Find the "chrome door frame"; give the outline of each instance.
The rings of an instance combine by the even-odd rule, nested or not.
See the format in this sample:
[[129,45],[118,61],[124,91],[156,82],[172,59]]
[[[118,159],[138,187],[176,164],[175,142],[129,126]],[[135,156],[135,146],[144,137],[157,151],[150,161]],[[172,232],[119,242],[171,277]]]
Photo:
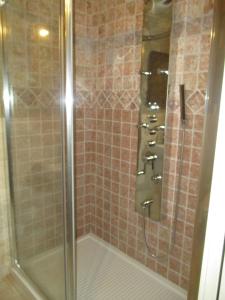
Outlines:
[[74,58],[73,49],[73,0],[65,0],[61,1],[63,16],[61,16],[61,37],[62,47],[61,45],[62,53],[62,70],[64,71],[62,84],[63,88],[62,104],[63,124],[63,148],[64,174],[63,178],[64,184],[64,225],[65,267],[66,289],[66,300],[76,300],[76,237],[75,202],[75,173],[74,136],[74,114],[75,110],[73,88],[73,56]]

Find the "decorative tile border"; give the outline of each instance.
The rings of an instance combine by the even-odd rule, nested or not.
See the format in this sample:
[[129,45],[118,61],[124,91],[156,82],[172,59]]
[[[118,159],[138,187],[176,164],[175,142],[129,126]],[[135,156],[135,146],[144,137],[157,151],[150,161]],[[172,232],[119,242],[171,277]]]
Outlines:
[[82,107],[105,108],[115,109],[134,110],[139,110],[140,99],[139,92],[130,90],[128,91],[113,91],[101,90],[103,91],[88,92],[84,91],[80,91],[76,92],[75,100],[76,102],[76,106],[80,108]]
[[13,93],[14,101],[15,105],[20,107],[21,108],[25,109],[36,108],[51,108],[54,106],[58,106],[60,103],[60,91],[59,89],[39,88],[13,88]]
[[[136,90],[122,91],[113,91],[104,90],[100,91],[91,92],[87,91],[75,91],[75,97],[74,95],[75,102],[75,106],[78,108],[86,107],[105,108],[131,110],[139,110],[140,98],[139,94]],[[13,89],[15,104],[21,108],[27,109],[32,108],[48,108],[60,105],[60,91],[57,89],[28,88],[24,89],[18,88]]]

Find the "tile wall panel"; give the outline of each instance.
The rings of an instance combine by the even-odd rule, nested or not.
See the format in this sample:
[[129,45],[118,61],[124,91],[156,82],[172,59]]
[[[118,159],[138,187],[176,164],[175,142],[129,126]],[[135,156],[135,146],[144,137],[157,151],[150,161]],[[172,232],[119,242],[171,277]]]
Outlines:
[[[142,17],[143,1],[114,0],[76,1],[75,19],[76,25],[75,49],[76,53],[75,70],[76,108],[76,174],[78,235],[82,235],[91,231],[157,272],[183,287],[187,289],[195,211],[197,201],[199,166],[204,117],[204,111],[212,20],[212,1],[206,0],[201,2],[181,0],[174,1],[173,31],[171,37],[170,70],[170,90],[168,102],[167,131],[165,171],[167,175],[163,199],[166,207],[166,219],[160,224],[148,221],[147,225],[148,239],[154,251],[161,253],[166,252],[174,208],[173,204],[177,188],[177,156],[180,132],[178,84],[185,82],[187,100],[188,128],[186,132],[181,193],[175,246],[167,261],[158,262],[152,259],[144,244],[142,229],[142,217],[135,212],[134,205],[137,140],[138,105],[139,97]],[[61,194],[57,187],[59,183],[59,120],[56,113],[59,96],[57,88],[59,80],[58,67],[59,61],[56,37],[54,34],[48,44],[44,43],[34,44],[36,27],[39,23],[50,24],[48,4],[29,2],[23,1],[24,9],[34,18],[42,9],[44,18],[31,26],[14,20],[20,17],[16,11],[11,11],[18,37],[11,45],[15,55],[10,67],[18,69],[13,79],[18,108],[15,112],[15,131],[17,135],[14,141],[14,149],[17,159],[15,165],[16,181],[22,194],[18,208],[18,214],[23,221],[18,228],[30,238],[22,241],[25,247],[20,252],[28,256],[55,246],[60,239],[61,225],[59,221],[63,210],[60,206]],[[30,32],[29,49],[25,49],[20,34]],[[29,64],[20,54],[27,50],[29,55]],[[31,162],[31,169],[27,168],[27,159]],[[36,196],[28,204],[31,194]],[[54,8],[50,16],[54,19]],[[20,73],[21,69],[30,71]]]
[[[171,37],[170,66],[170,87],[168,99],[165,168],[165,184],[163,194],[163,222],[158,223],[147,220],[147,237],[154,253],[163,254],[167,253],[173,225],[174,205],[178,188],[179,151],[181,132],[179,117],[179,84],[185,83],[187,107],[187,126],[185,138],[184,156],[182,162],[182,176],[178,209],[178,217],[175,244],[167,260],[157,261],[152,258],[146,248],[143,237],[143,218],[135,212],[135,180],[137,153],[137,130],[140,82],[139,72],[141,61],[141,44],[143,1],[113,0],[115,1],[100,0],[102,1],[75,1],[80,10],[80,22],[76,29],[78,44],[74,45],[77,53],[76,70],[77,74],[76,89],[76,103],[82,113],[82,125],[77,125],[80,132],[84,129],[84,133],[77,135],[83,140],[79,149],[83,151],[79,162],[88,170],[82,183],[86,182],[83,191],[86,196],[81,199],[82,215],[78,215],[79,233],[83,234],[90,230],[129,255],[187,290],[190,264],[195,211],[197,202],[201,146],[204,118],[205,96],[207,81],[211,31],[212,25],[212,1],[206,0],[201,2],[181,0],[173,1],[173,27]],[[78,173],[82,170],[77,166]]]

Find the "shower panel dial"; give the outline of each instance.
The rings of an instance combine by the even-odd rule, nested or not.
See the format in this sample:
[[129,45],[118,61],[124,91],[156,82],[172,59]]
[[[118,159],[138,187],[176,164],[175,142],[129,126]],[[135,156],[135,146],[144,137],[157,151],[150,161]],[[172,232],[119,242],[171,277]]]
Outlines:
[[156,145],[156,141],[154,140],[150,140],[152,141],[148,141],[148,146],[150,147],[154,147]]
[[139,123],[141,124],[137,125],[138,128],[142,128],[147,129],[151,126],[150,125],[146,123]]
[[153,176],[152,177],[152,181],[156,184],[162,183],[161,182],[163,178],[162,175],[158,174]]
[[155,123],[159,120],[158,119],[156,115],[153,115],[149,116],[149,119],[150,123]]
[[148,106],[150,111],[159,111],[160,107],[157,102],[153,102],[152,104],[152,102],[148,102]]

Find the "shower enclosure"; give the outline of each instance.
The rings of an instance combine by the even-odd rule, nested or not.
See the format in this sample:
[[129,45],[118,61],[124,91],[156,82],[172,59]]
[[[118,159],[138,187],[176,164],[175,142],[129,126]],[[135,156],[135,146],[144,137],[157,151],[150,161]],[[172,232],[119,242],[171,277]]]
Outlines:
[[[25,283],[31,283],[37,296],[41,295],[49,299],[75,299],[75,266],[74,262],[75,250],[74,244],[75,234],[74,202],[73,151],[73,66],[72,47],[72,1],[68,0],[36,1],[19,1],[9,0],[0,2],[1,25],[1,43],[3,82],[1,93],[3,97],[6,128],[10,186],[12,228],[11,232],[13,272]],[[60,288],[54,290],[55,285]]]
[[[201,218],[195,222],[195,215],[202,215],[202,204],[197,208],[202,145],[207,102],[206,98],[212,27],[219,13],[210,1],[192,1],[140,0],[0,0],[0,68],[1,118],[5,120],[9,174],[12,272],[16,278],[26,286],[36,299],[61,300],[152,299],[185,300],[189,289],[196,295],[198,289],[196,276],[200,274],[201,251],[204,241],[202,234],[201,246],[197,245],[198,264],[194,262],[198,272],[190,278],[191,259],[195,225],[202,226]],[[182,120],[184,109],[186,119]]]

